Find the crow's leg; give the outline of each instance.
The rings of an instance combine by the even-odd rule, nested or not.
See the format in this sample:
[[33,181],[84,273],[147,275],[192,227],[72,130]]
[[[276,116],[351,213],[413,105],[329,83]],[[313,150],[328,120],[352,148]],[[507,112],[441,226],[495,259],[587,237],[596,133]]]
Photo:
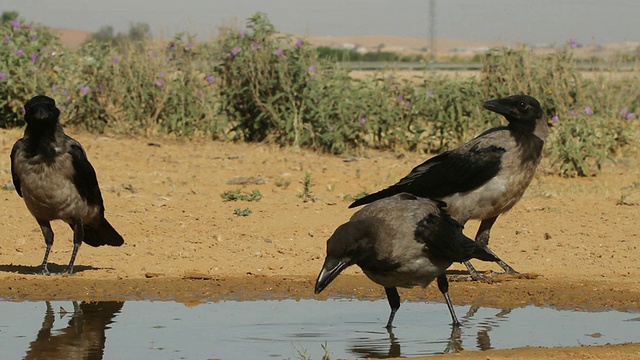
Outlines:
[[41,220],[37,220],[40,227],[45,240],[46,248],[44,258],[41,265],[41,270],[38,274],[46,275],[50,275],[48,268],[48,257],[50,253],[54,240],[54,235],[49,221]]
[[386,327],[389,330],[393,328],[392,323],[396,313],[400,306],[400,297],[396,288],[394,287],[385,287],[385,290],[387,297],[391,310]]
[[460,322],[458,320],[456,315],[448,293],[449,284],[446,276],[447,275],[443,274],[437,277],[437,281],[438,287],[444,297],[452,318],[453,323],[451,324],[454,326],[460,326]]
[[[490,232],[493,225],[497,219],[497,216],[482,220],[475,238],[476,243],[481,246],[489,253],[499,259],[495,262],[504,270],[504,273],[509,274],[517,274],[518,272],[502,260],[489,249],[488,246],[490,236]],[[475,268],[470,261],[463,262],[468,270],[473,280],[486,280]]]
[[84,228],[81,220],[77,221],[73,224],[73,231],[74,235],[73,239],[74,245],[73,251],[69,263],[63,272],[63,273],[67,273],[71,275],[73,272],[73,267],[79,248],[83,241],[84,237]]

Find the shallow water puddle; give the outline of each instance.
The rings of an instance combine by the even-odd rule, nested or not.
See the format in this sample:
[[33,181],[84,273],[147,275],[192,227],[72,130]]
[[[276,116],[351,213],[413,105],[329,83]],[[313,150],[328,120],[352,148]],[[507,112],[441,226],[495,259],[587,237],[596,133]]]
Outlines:
[[428,355],[459,350],[510,348],[526,346],[576,346],[637,341],[640,330],[639,314],[619,312],[579,312],[530,307],[505,310],[464,306],[455,307],[463,326],[452,332],[449,314],[444,303],[403,302],[395,320],[396,327],[390,335],[384,328],[389,310],[386,300],[373,301],[339,300],[284,300],[280,301],[226,301],[189,307],[179,303],[138,301],[89,303],[65,301],[43,302],[0,302],[0,350],[3,359],[34,358],[58,359],[79,358],[132,359],[299,359],[303,354],[314,359],[322,359],[324,344],[332,359],[349,358]]

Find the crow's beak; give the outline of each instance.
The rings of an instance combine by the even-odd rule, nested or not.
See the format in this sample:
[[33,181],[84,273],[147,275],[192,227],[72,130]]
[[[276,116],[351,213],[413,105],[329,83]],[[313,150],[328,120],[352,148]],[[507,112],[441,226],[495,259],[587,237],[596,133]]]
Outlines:
[[48,118],[49,114],[49,113],[44,107],[40,106],[39,108],[38,106],[35,112],[34,117],[39,120],[43,120]]
[[504,116],[510,115],[511,114],[513,110],[512,106],[507,106],[502,103],[501,103],[500,99],[493,99],[495,100],[491,100],[484,102],[483,107],[488,110],[495,112]]
[[328,257],[325,261],[322,269],[318,276],[315,286],[315,294],[319,293],[335,279],[343,270],[349,266],[349,263],[346,259],[340,260],[329,258]]

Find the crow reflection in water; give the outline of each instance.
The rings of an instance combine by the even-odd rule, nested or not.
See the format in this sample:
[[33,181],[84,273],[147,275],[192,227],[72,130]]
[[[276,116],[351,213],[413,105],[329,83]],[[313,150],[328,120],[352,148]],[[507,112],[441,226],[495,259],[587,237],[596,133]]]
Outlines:
[[[41,359],[54,360],[60,359],[69,360],[99,360],[103,359],[106,338],[105,331],[112,322],[115,317],[122,309],[124,302],[112,301],[90,302],[73,302],[73,312],[69,313],[71,317],[66,328],[53,331],[55,319],[55,313],[50,302],[47,301],[45,317],[41,328],[35,340],[31,342],[24,359],[29,360]],[[64,312],[60,312],[60,318],[68,315]]]

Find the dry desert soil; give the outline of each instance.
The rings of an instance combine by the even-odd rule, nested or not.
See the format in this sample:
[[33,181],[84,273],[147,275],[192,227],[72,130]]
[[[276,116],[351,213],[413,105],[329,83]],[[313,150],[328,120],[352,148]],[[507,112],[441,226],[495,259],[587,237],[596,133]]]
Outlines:
[[[21,130],[0,130],[0,184],[6,185],[0,193],[0,297],[6,300],[173,300],[189,304],[225,299],[323,298],[340,296],[360,298],[383,298],[384,292],[353,267],[347,270],[322,295],[313,295],[313,284],[323,261],[326,238],[353,213],[346,198],[362,191],[374,191],[397,181],[425,158],[423,154],[369,151],[355,156],[333,156],[269,145],[203,141],[186,142],[159,138],[132,138],[67,131],[83,144],[97,172],[105,202],[107,217],[127,241],[121,248],[81,246],[73,276],[35,276],[45,248],[39,228],[11,186],[9,155],[12,144],[22,135]],[[454,303],[510,308],[532,304],[567,309],[640,311],[640,193],[627,194],[624,188],[640,180],[640,161],[630,156],[607,165],[598,177],[568,179],[545,174],[543,165],[521,202],[509,213],[499,218],[492,233],[491,248],[523,274],[519,276],[493,276],[493,283],[452,282],[451,295]],[[592,347],[538,348],[462,352],[444,357],[499,359],[503,358],[616,359],[640,358],[640,337],[638,343]],[[53,225],[57,236],[50,258],[52,272],[62,270],[72,253],[71,233],[67,225],[59,222]],[[220,193],[238,188],[246,192],[258,190],[264,197],[258,202],[225,202]],[[436,286],[400,292],[405,300],[442,300]],[[303,177],[310,172],[315,202],[302,202]],[[464,231],[473,236],[478,224],[472,220]],[[250,216],[234,216],[234,210],[250,208]],[[494,264],[478,263],[480,270],[499,270]],[[456,264],[452,269],[461,271],[465,268]]]

